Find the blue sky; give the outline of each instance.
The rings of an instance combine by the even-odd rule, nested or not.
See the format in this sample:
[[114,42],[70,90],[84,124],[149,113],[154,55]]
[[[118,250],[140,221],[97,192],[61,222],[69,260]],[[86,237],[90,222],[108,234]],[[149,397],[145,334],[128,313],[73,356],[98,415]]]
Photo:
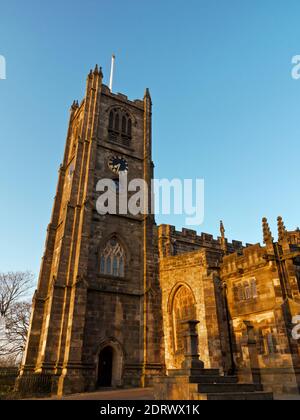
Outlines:
[[[153,151],[157,178],[204,178],[206,186],[205,201],[205,223],[195,229],[217,235],[219,220],[223,218],[228,238],[251,242],[261,241],[261,217],[268,216],[275,231],[277,215],[283,215],[288,228],[293,229],[300,224],[299,205],[300,82],[291,78],[291,58],[300,52],[299,0],[187,0],[108,0],[20,1],[12,0],[1,4],[0,23],[0,55],[5,56],[7,64],[7,80],[0,80],[0,136],[1,142],[0,165],[1,170],[0,185],[1,197],[0,220],[0,271],[29,269],[38,272],[55,192],[59,165],[62,160],[70,103],[83,97],[86,75],[96,62],[102,64],[107,84],[112,51],[117,57],[114,90],[126,94],[132,99],[142,97],[146,86],[150,88],[153,101]],[[185,217],[163,217],[156,221],[174,224],[181,229]]]

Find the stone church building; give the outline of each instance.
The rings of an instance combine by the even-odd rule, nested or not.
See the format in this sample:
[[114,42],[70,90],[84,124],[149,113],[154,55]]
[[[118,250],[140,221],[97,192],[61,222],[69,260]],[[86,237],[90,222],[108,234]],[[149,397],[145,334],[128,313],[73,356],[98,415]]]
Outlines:
[[87,77],[85,97],[81,103],[74,102],[71,108],[64,158],[60,169],[55,199],[50,223],[48,229],[37,289],[33,298],[33,307],[27,344],[17,384],[18,390],[35,393],[74,393],[94,390],[98,387],[141,387],[151,385],[155,377],[168,374],[170,370],[179,369],[184,359],[184,321],[197,319],[198,352],[207,369],[219,369],[223,377],[235,375],[240,382],[260,382],[266,391],[298,393],[300,382],[300,343],[292,338],[292,317],[300,314],[300,230],[287,231],[281,218],[278,219],[278,241],[273,239],[267,220],[263,218],[263,233],[264,245],[244,245],[239,241],[228,242],[222,222],[220,228],[220,237],[216,238],[204,233],[199,236],[195,231],[184,229],[180,231],[169,225],[157,226],[153,214],[135,216],[128,214],[102,215],[97,212],[95,203],[98,197],[96,186],[99,179],[110,178],[117,184],[118,171],[127,170],[128,179],[143,178],[150,186],[154,170],[152,158],[152,103],[149,91],[145,92],[144,98],[132,101],[122,94],[114,94],[102,81],[102,71],[96,67]]

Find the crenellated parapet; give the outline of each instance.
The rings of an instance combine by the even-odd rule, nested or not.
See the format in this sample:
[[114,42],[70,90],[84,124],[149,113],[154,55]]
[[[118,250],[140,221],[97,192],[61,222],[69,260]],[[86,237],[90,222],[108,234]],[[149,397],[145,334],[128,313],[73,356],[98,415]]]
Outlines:
[[128,105],[139,108],[139,109],[143,110],[144,108],[144,104],[143,100],[139,99],[130,100],[127,95],[125,95],[121,93],[115,93],[111,92],[111,91],[107,85],[103,84],[102,87],[102,94],[114,99],[115,103],[119,102],[121,106],[122,105]]
[[266,258],[267,254],[267,249],[259,244],[255,244],[257,245],[252,245],[245,248],[240,252],[236,252],[229,255],[224,256],[223,261],[221,265],[221,273],[222,277],[239,276],[245,274],[250,271],[260,268],[269,264]]
[[211,249],[224,254],[225,248],[227,253],[240,252],[245,248],[242,242],[233,240],[231,243],[224,237],[213,238],[213,235],[205,233],[198,235],[196,231],[184,228],[180,231],[176,230],[175,226],[169,225],[159,225],[158,230],[160,257],[174,256],[202,249]]

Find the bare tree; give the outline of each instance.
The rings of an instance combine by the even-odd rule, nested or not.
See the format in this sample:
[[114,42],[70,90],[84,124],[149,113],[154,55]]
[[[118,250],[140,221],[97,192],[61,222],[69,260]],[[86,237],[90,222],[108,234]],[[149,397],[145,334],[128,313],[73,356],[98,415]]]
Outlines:
[[19,362],[25,347],[28,328],[29,324],[31,305],[26,301],[22,301],[22,299],[28,298],[33,285],[33,275],[29,272],[11,272],[7,273],[0,273],[0,364],[11,365]]
[[0,316],[5,319],[12,306],[23,298],[27,296],[30,290],[33,286],[33,274],[30,272],[10,272],[6,273],[0,273]]
[[11,362],[13,360],[15,365],[20,360],[22,355],[25,348],[30,319],[31,307],[30,303],[26,302],[18,302],[12,305],[5,319],[5,323],[3,332],[2,337],[0,340],[0,357],[7,359]]

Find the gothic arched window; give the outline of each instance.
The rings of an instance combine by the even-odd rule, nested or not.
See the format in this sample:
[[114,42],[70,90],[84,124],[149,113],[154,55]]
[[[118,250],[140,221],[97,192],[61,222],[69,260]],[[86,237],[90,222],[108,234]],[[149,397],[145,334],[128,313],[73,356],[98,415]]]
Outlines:
[[184,353],[184,340],[183,335],[185,331],[183,322],[196,319],[196,311],[195,300],[193,295],[190,289],[186,286],[181,286],[176,293],[173,302],[172,317],[173,315],[173,336],[174,348],[175,352],[180,353]]
[[116,238],[111,238],[107,243],[101,253],[100,258],[100,270],[101,274],[110,275],[116,277],[124,277],[125,253],[123,248]]
[[132,136],[132,120],[129,114],[124,110],[119,108],[115,108],[110,111],[109,117],[108,132],[108,137],[109,141],[118,142],[129,147]]

